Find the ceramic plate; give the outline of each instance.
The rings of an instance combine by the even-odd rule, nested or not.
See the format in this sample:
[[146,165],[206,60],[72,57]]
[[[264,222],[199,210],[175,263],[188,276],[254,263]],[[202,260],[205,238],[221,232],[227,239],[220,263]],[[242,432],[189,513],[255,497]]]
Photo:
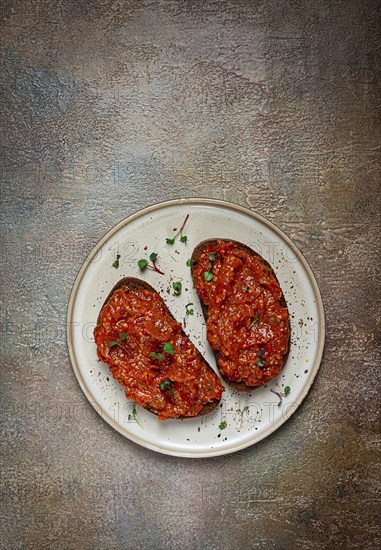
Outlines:
[[[165,202],[144,209],[126,218],[104,236],[87,258],[78,275],[71,294],[68,311],[68,343],[71,360],[78,381],[88,399],[105,421],[129,439],[143,446],[165,454],[187,457],[207,457],[231,453],[249,446],[268,436],[283,424],[295,411],[306,395],[318,370],[322,355],[324,342],[324,314],[320,293],[312,271],[298,249],[289,238],[270,222],[252,211],[226,202],[206,199],[185,199]],[[240,394],[227,386],[217,411],[199,418],[159,422],[156,416],[137,406],[135,416],[133,403],[125,398],[123,389],[112,377],[107,366],[98,361],[93,336],[93,331],[100,308],[115,283],[124,276],[140,277],[150,283],[163,297],[176,319],[183,322],[185,331],[217,372],[215,358],[207,343],[205,325],[199,301],[192,284],[190,269],[186,264],[195,246],[202,240],[216,237],[237,240],[250,246],[270,262],[279,280],[287,301],[291,318],[291,348],[287,362],[277,379],[249,394]],[[140,272],[137,261],[148,256],[153,252],[158,253],[157,265],[166,275],[147,270]],[[173,237],[189,213],[184,233],[188,238],[186,244],[177,240],[174,245],[166,244],[166,238]],[[174,281],[182,281],[183,289],[180,296],[173,296],[172,285]],[[291,391],[281,401],[270,389],[282,393],[288,385]],[[194,315],[186,315],[186,305],[193,302]],[[118,253],[120,255],[119,268],[112,267]]]

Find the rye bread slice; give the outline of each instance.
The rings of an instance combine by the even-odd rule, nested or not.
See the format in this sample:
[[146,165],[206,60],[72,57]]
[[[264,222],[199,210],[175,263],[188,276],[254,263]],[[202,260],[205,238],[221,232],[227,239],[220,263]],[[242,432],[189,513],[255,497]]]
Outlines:
[[[215,246],[219,240],[220,241],[232,243],[251,256],[258,257],[267,268],[271,269],[274,277],[281,291],[281,296],[279,300],[280,305],[288,310],[286,301],[282,290],[278,280],[268,261],[266,260],[259,254],[248,246],[238,241],[230,239],[212,238],[200,242],[194,249],[191,259],[191,272],[193,282],[194,280],[194,272],[198,263],[198,261],[203,252],[210,246]],[[228,379],[220,373],[224,381],[230,386],[238,391],[248,393],[262,386],[248,386],[244,381],[239,382]],[[200,297],[199,298],[205,320],[207,321],[208,317],[208,306],[204,304]],[[286,362],[289,354],[290,344],[290,336],[289,339],[286,351],[283,357],[282,368]],[[215,352],[218,367],[219,355],[219,351]],[[289,327],[290,325],[290,317],[288,316]]]
[[[112,289],[103,304],[97,320],[97,325],[99,324],[103,307],[108,303],[116,291],[122,289],[125,287],[129,290],[145,290],[158,295],[159,293],[148,283],[140,279],[132,277],[125,277],[118,281]],[[213,399],[213,400],[205,404],[199,412],[197,416],[202,416],[215,410],[220,402],[220,399]],[[217,376],[218,376],[212,368],[206,361],[198,349],[196,347],[196,350],[203,364]],[[177,322],[173,315],[160,295],[160,299],[161,299],[169,316]],[[148,406],[144,407],[145,408],[157,416],[157,414],[154,409]],[[184,418],[195,418],[195,416],[180,416],[179,419]],[[181,332],[184,337],[189,338],[182,328]]]

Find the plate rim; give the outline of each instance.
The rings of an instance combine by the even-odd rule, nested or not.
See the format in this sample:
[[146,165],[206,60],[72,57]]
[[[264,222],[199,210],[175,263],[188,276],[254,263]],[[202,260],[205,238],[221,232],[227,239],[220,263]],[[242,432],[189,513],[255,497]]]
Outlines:
[[[98,240],[84,260],[74,280],[70,294],[67,310],[66,321],[66,339],[71,365],[77,380],[88,401],[100,416],[105,421],[114,429],[129,440],[143,447],[166,455],[184,458],[209,458],[234,453],[256,444],[268,437],[284,424],[299,408],[310,390],[321,365],[325,344],[325,316],[324,305],[319,287],[312,269],[298,246],[275,224],[260,214],[246,207],[220,199],[191,197],[165,200],[140,209],[121,220],[111,228]],[[292,402],[295,406],[290,414],[284,419],[283,415],[266,430],[257,436],[256,441],[244,441],[233,449],[225,448],[212,448],[198,452],[186,450],[182,451],[168,448],[163,448],[159,445],[144,441],[134,434],[127,431],[107,414],[103,414],[98,409],[103,411],[102,406],[95,402],[94,398],[83,378],[76,360],[72,332],[72,318],[76,297],[83,277],[92,258],[109,238],[123,227],[139,217],[164,208],[181,204],[196,204],[227,208],[249,216],[267,226],[284,239],[286,243],[297,251],[298,261],[302,263],[316,297],[316,305],[319,315],[318,345],[313,370],[297,401]]]

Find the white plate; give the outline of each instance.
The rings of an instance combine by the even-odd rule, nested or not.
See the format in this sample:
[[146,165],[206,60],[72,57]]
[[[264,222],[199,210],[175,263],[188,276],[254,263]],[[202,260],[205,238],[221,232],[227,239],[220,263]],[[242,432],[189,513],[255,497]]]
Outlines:
[[[276,430],[288,419],[305,397],[319,368],[324,344],[324,313],[320,293],[312,271],[296,246],[274,225],[259,215],[244,208],[221,201],[206,199],[185,199],[170,201],[151,206],[126,218],[104,236],[87,258],[78,275],[71,294],[68,311],[68,346],[73,367],[80,385],[88,399],[105,421],[129,439],[143,446],[165,454],[187,457],[206,457],[232,453],[258,442]],[[107,366],[97,360],[93,331],[100,308],[114,284],[123,276],[136,276],[149,282],[164,298],[170,310],[178,320],[186,320],[185,331],[216,370],[215,358],[207,343],[205,325],[199,301],[192,284],[190,270],[186,263],[194,248],[200,241],[215,237],[234,239],[249,245],[270,262],[279,280],[287,301],[291,317],[291,348],[287,363],[277,378],[250,394],[241,394],[227,387],[219,407],[215,412],[200,418],[159,422],[156,416],[137,406],[137,421],[130,417],[134,404],[125,398],[123,389],[112,377]],[[139,259],[148,258],[151,252],[158,252],[157,265],[166,275],[147,270],[141,273],[137,264]],[[188,213],[189,218],[184,231],[188,238],[188,243],[166,244],[166,237],[174,237],[174,227],[179,228]],[[287,386],[292,389],[279,406],[277,397],[270,389],[281,391]],[[170,290],[174,281],[183,281],[183,290],[180,296],[174,296]],[[194,315],[185,316],[185,304],[193,301]],[[117,252],[121,255],[119,269],[112,266]],[[225,429],[218,428],[224,421],[227,425]]]

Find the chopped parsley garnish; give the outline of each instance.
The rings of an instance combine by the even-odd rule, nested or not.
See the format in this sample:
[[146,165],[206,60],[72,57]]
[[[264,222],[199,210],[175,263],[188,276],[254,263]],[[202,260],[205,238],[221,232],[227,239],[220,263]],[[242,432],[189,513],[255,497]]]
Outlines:
[[218,427],[220,430],[224,430],[227,426],[227,422],[226,421],[222,421],[219,425]]
[[284,394],[287,395],[288,395],[289,392],[290,394],[291,388],[288,386],[287,385],[284,389]]
[[189,258],[186,262],[187,267],[190,267],[191,263],[191,259]]
[[176,352],[175,351],[173,348],[171,343],[167,343],[165,344],[164,345],[164,352],[165,352],[172,355]]
[[256,359],[256,364],[261,368],[263,368],[265,365],[263,361],[258,357]]
[[182,290],[182,283],[179,281],[175,282],[174,281],[172,285],[174,292],[175,295],[180,295]]
[[150,265],[147,259],[140,259],[138,262],[138,267],[142,270],[146,269],[147,268],[152,270],[163,275],[165,274],[156,266],[156,262],[158,255],[157,253],[151,253],[150,256],[150,261],[152,262]]
[[194,309],[189,307],[190,306],[194,305],[193,304],[192,302],[188,302],[190,303],[186,304],[185,309],[186,307],[186,314],[189,315],[193,315],[194,313]]
[[121,258],[120,254],[117,254],[116,257],[115,261],[113,262],[112,267],[117,268],[115,269],[119,268],[120,263],[119,262],[120,256]]
[[172,381],[170,379],[166,379],[161,383],[159,385],[159,389],[163,391],[167,390],[168,389],[172,386]]
[[176,238],[180,235],[180,242],[186,243],[187,241],[187,236],[185,235],[183,235],[183,231],[187,222],[188,218],[189,218],[189,214],[188,214],[185,219],[182,225],[173,238],[166,238],[166,243],[172,245],[175,243]]
[[257,355],[261,357],[266,353],[264,349],[260,349],[257,351]]
[[204,273],[204,279],[206,282],[210,282],[213,278],[213,274],[211,272],[207,271],[205,272]]
[[125,340],[127,337],[127,333],[120,333],[119,337],[121,341],[122,340]]
[[263,269],[267,272],[271,272],[272,270],[272,268],[264,264],[263,265]]
[[217,254],[213,252],[210,252],[208,258],[209,256],[209,260],[214,261],[217,259]]

